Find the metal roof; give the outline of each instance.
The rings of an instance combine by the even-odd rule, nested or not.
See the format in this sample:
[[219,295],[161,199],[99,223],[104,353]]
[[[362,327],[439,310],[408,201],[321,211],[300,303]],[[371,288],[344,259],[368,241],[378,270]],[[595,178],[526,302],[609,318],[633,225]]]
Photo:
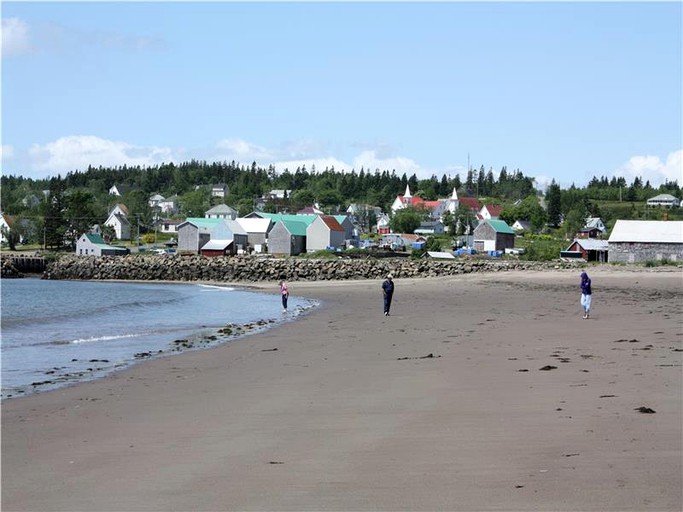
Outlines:
[[280,221],[291,235],[300,236],[306,236],[306,229],[307,227],[305,223],[296,221],[288,220],[282,220]]
[[225,250],[229,245],[233,243],[233,240],[210,240],[203,246],[202,246],[201,250]]
[[589,239],[575,239],[572,244],[576,243],[586,250],[608,250],[608,241],[602,240],[593,239],[587,238]]
[[683,243],[683,221],[653,221],[631,220],[617,220],[608,241],[611,242],[639,242],[662,243]]
[[237,218],[236,220],[242,227],[247,233],[267,233],[270,226],[271,220],[270,218]]
[[497,233],[505,233],[514,235],[515,233],[506,222],[502,220],[497,220],[491,219],[486,221],[490,224]]

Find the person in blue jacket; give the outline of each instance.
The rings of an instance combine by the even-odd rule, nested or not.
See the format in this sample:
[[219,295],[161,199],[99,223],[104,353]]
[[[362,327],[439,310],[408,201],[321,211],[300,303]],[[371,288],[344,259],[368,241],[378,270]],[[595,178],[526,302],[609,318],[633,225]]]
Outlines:
[[386,278],[382,285],[384,302],[384,315],[389,317],[392,298],[393,298],[394,288],[393,277],[390,272],[386,277]]
[[581,300],[580,302],[584,313],[583,318],[588,319],[590,315],[590,311],[592,299],[591,279],[585,271],[581,273],[581,280],[580,284],[581,290]]

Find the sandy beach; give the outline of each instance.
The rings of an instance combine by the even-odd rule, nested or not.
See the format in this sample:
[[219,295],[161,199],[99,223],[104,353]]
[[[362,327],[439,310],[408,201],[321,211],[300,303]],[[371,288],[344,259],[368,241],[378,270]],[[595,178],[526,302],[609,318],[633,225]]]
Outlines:
[[[383,317],[380,281],[290,283],[290,294],[320,299],[322,306],[301,320],[218,347],[147,362],[103,379],[37,395],[7,400],[2,403],[2,511],[69,511],[339,510],[676,511],[682,510],[683,274],[680,269],[641,269],[589,268],[593,283],[593,315],[582,320],[578,271],[507,272],[414,280],[397,279],[392,314]],[[276,282],[257,285],[278,299]]]

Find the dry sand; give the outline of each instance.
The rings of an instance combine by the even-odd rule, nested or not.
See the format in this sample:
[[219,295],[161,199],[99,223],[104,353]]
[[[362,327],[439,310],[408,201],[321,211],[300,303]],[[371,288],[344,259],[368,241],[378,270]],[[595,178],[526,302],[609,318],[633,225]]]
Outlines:
[[[290,283],[291,294],[319,298],[325,304],[304,319],[212,349],[147,362],[104,379],[38,395],[8,400],[2,404],[2,510],[132,511],[137,510],[659,510],[682,510],[682,271],[592,269],[594,299],[593,318],[581,319],[578,271],[496,273],[421,280],[397,280],[391,317],[383,317],[380,281]],[[262,287],[277,292],[270,282]],[[638,412],[644,406],[656,412]]]

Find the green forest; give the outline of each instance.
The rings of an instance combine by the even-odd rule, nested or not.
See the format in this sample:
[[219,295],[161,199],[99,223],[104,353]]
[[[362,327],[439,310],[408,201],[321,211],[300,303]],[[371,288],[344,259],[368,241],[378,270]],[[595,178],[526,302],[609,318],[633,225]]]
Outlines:
[[[459,197],[477,197],[482,204],[496,203],[504,207],[501,218],[511,223],[519,219],[529,220],[536,234],[558,230],[569,233],[588,216],[599,216],[610,227],[617,218],[659,219],[663,213],[645,208],[646,199],[661,193],[668,193],[680,198],[681,190],[677,182],[667,182],[656,188],[639,178],[628,184],[624,178],[595,177],[585,186],[562,189],[554,181],[544,193],[537,191],[533,178],[526,176],[519,170],[510,171],[505,166],[497,172],[483,166],[469,171],[464,181],[457,175],[418,179],[415,174],[398,176],[395,171],[366,170],[343,172],[330,168],[319,170],[305,167],[277,172],[272,166],[242,165],[235,162],[209,162],[192,160],[181,164],[172,163],[146,167],[92,167],[47,179],[37,180],[11,175],[1,177],[1,204],[3,213],[11,216],[13,224],[12,238],[20,237],[25,243],[41,243],[52,249],[75,247],[76,239],[94,224],[103,224],[115,203],[124,203],[142,234],[151,229],[156,214],[147,202],[153,194],[177,198],[180,209],[175,218],[200,217],[218,201],[235,208],[241,217],[256,209],[256,201],[274,189],[292,191],[283,198],[266,202],[265,210],[273,212],[295,212],[314,203],[327,213],[342,213],[352,203],[376,206],[387,212],[398,194],[403,194],[408,184],[413,195],[428,200],[449,197],[455,187]],[[225,199],[211,198],[210,187],[216,184],[227,184],[230,193]],[[445,221],[454,225],[472,223],[471,212],[462,211]],[[121,198],[107,193],[114,185],[127,187],[128,191]],[[368,230],[374,218],[367,218],[361,223]],[[419,217],[423,212],[408,212]],[[670,212],[676,219],[679,212]]]

